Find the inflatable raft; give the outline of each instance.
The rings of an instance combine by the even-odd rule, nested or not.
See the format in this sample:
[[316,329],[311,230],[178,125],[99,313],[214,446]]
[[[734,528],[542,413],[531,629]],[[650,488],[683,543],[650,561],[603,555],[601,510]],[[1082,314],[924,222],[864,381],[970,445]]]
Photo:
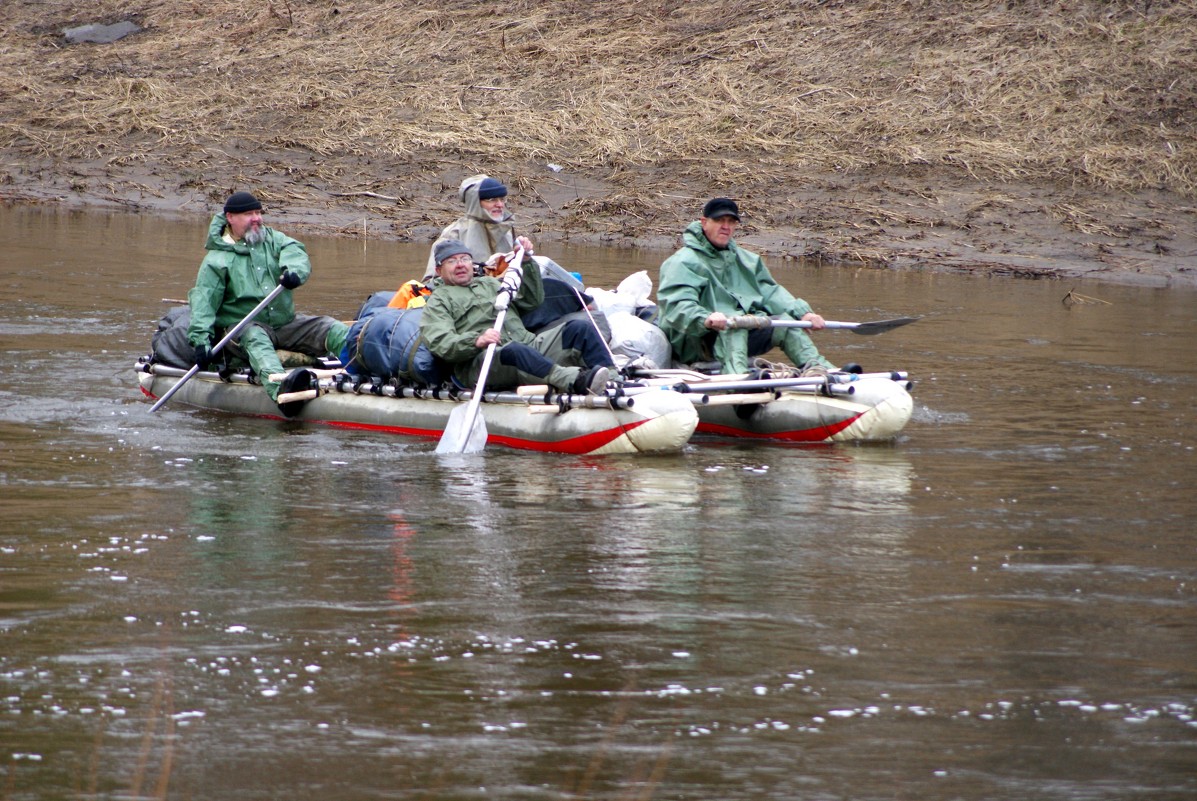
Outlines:
[[906,372],[858,374],[840,372],[817,378],[786,377],[764,378],[741,375],[709,375],[685,369],[640,371],[624,390],[637,400],[665,389],[690,398],[699,414],[698,434],[800,443],[839,442],[881,442],[895,439],[912,417],[913,402]]
[[[577,396],[545,393],[537,397],[509,392],[487,392],[480,407],[488,433],[487,444],[528,450],[574,454],[630,454],[681,450],[698,426],[698,415],[691,399],[675,392],[657,392],[633,398],[613,389],[603,396]],[[241,415],[290,420],[365,431],[439,439],[453,410],[470,399],[470,393],[406,387],[392,383],[358,381],[340,370],[321,373],[319,395],[305,403],[297,415],[286,419],[261,387],[251,382],[246,374],[233,374],[226,379],[215,373],[199,372],[175,393],[170,402]],[[187,371],[141,359],[136,367],[142,393],[155,400],[172,388]]]

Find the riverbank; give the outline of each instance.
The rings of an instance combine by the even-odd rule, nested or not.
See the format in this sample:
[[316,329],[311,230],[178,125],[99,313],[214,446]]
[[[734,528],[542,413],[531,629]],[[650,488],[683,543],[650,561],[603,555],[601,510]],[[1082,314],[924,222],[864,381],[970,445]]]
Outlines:
[[[641,4],[524,2],[503,8],[464,2],[266,4],[260,7],[214,0],[202,11],[180,0],[162,0],[139,10],[116,0],[63,0],[57,4],[5,3],[0,21],[0,201],[207,216],[231,190],[249,188],[262,196],[275,223],[289,229],[428,242],[461,211],[455,187],[464,175],[487,171],[509,184],[518,222],[548,252],[559,241],[668,249],[710,195],[735,196],[746,218],[739,240],[777,263],[804,257],[893,269],[949,271],[1037,278],[1081,278],[1153,287],[1197,286],[1197,138],[1191,118],[1197,105],[1197,4],[1090,3],[1012,11],[1003,3],[923,3],[913,8],[881,2],[797,4],[760,0],[732,18],[706,5],[667,1],[649,13]],[[70,44],[62,33],[73,25],[128,20],[141,30],[109,44]]]
[[[810,186],[789,192],[799,226],[773,226],[751,199],[740,201],[746,219],[738,240],[776,265],[792,259],[815,259],[885,269],[934,271],[1046,279],[1089,279],[1126,285],[1197,288],[1197,207],[1167,193],[1111,194],[1046,187],[957,182],[932,188],[906,177],[890,175],[832,179],[802,177]],[[269,176],[249,179],[235,167],[212,179],[219,186],[253,189],[266,199],[270,222],[283,230],[430,243],[442,227],[461,213],[453,182],[470,167],[445,168],[443,180],[412,179],[397,183],[396,196],[348,182],[319,185]],[[699,194],[665,199],[652,212],[622,213],[603,209],[620,190],[601,179],[553,172],[530,165],[512,165],[491,172],[522,186],[511,199],[521,230],[532,236],[546,255],[557,241],[669,250],[677,245],[680,232],[707,199]],[[58,206],[206,217],[220,205],[203,190],[180,190],[171,179],[143,169],[120,169],[86,162],[12,170],[23,177],[0,186],[0,201]],[[280,156],[298,162],[306,157],[295,153]]]

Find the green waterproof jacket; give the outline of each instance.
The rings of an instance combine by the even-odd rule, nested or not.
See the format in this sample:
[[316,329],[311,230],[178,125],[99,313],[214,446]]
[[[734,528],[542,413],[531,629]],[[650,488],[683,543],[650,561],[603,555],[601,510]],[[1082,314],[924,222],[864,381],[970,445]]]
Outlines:
[[[485,330],[493,328],[498,314],[495,305],[501,283],[499,279],[481,275],[464,286],[449,285],[438,281],[424,308],[420,324],[422,336],[431,353],[451,364],[469,363],[481,352],[475,341]],[[506,314],[501,332],[501,345],[513,341],[530,344],[536,337],[524,327],[519,313],[533,310],[543,302],[544,290],[539,267],[529,259],[524,262],[522,283]]]
[[[712,332],[703,325],[712,312],[721,312],[730,317],[752,314],[788,315],[798,320],[813,309],[806,301],[794,297],[775,281],[759,255],[738,247],[733,239],[725,250],[716,249],[706,237],[699,221],[694,221],[683,232],[683,247],[661,264],[657,297],[659,310],[658,325],[668,337],[677,360],[688,364],[709,357],[702,349],[703,338]],[[720,332],[721,336],[736,332]]]
[[[311,274],[311,265],[305,246],[300,242],[274,229],[264,226],[265,240],[253,247],[242,241],[231,243],[222,236],[228,221],[222,213],[212,217],[205,247],[207,253],[199,269],[195,285],[187,295],[192,317],[187,337],[193,346],[216,343],[217,333],[234,326],[247,316],[251,310],[278,285],[281,274],[287,269],[297,275],[303,284]],[[254,319],[274,329],[294,320],[295,313],[291,290],[285,290]]]

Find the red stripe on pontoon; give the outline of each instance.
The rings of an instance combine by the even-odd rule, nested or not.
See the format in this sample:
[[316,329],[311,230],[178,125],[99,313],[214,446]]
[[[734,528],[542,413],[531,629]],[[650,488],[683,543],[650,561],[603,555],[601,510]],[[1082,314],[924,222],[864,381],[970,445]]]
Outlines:
[[[553,453],[586,454],[605,446],[627,432],[651,421],[644,419],[634,423],[569,439],[546,442],[494,435],[488,435],[488,443],[519,449]],[[400,435],[439,438],[443,435],[443,430],[380,425],[348,422],[304,419],[295,422],[312,423],[347,429],[379,432]],[[248,415],[288,421],[285,417],[272,415]],[[142,391],[147,397],[156,398],[142,386]]]
[[699,422],[697,429],[699,433],[733,437],[796,442],[820,442],[828,439],[848,427],[863,415],[856,416],[832,425],[826,425],[809,429],[777,432],[773,433],[754,432],[746,429],[716,424]]
[[[490,434],[487,440],[488,444],[500,445],[513,448],[544,452],[574,454],[584,454],[592,452],[608,444],[627,432],[651,421],[647,418],[630,424],[567,439],[551,441],[540,441]],[[422,429],[359,423],[317,420],[301,420],[305,423],[316,423],[341,428],[432,438],[440,438],[444,431],[435,429]]]

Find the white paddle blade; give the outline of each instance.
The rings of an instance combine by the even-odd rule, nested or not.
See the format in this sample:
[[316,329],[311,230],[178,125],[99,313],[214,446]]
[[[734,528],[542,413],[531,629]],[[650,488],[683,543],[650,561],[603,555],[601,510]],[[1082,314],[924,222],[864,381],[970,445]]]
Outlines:
[[470,411],[470,404],[461,404],[451,412],[442,436],[436,448],[436,454],[471,454],[483,451],[488,437],[488,433],[483,415],[480,409],[476,410],[472,426],[467,418]]

